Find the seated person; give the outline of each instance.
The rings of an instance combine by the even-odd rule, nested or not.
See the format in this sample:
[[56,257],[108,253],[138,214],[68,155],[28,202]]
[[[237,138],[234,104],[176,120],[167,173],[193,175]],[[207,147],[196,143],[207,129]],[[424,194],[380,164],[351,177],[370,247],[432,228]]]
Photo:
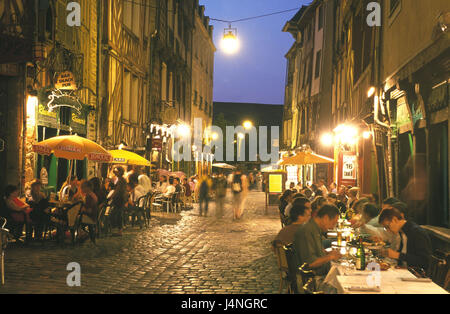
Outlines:
[[32,209],[30,216],[34,224],[35,228],[35,236],[36,240],[40,240],[45,226],[50,223],[50,214],[49,209],[50,205],[48,200],[44,194],[41,190],[42,184],[40,180],[35,180],[31,185],[31,191],[30,196],[27,202]]
[[351,222],[353,228],[357,228],[366,223],[363,219],[362,216],[362,211],[365,204],[369,203],[369,199],[367,198],[361,198],[354,203],[353,210],[353,215],[351,219],[350,220],[350,224]]
[[138,179],[139,185],[141,185],[143,187],[145,194],[151,192],[152,188],[152,184],[151,180],[146,174],[141,171],[139,173]]
[[285,208],[284,213],[285,216],[288,217],[289,217],[290,211],[293,205],[293,203],[296,199],[301,198],[306,198],[306,196],[304,194],[300,193],[296,193],[291,196],[292,199],[291,200]]
[[327,200],[325,197],[321,196],[316,196],[318,197],[315,197],[311,204],[312,210],[312,217],[315,217],[320,209],[322,207],[327,204]]
[[399,250],[387,249],[386,254],[387,257],[397,260],[401,266],[405,266],[427,270],[429,265],[431,254],[432,254],[431,241],[426,231],[412,221],[406,220],[400,211],[395,208],[383,210],[379,218],[379,222],[385,229],[394,234],[401,234],[401,242]]
[[330,269],[330,262],[338,260],[341,256],[339,252],[333,251],[326,253],[323,246],[323,234],[336,226],[339,218],[339,211],[337,207],[327,204],[320,208],[317,213],[316,217],[311,218],[308,223],[299,227],[294,237],[294,245],[300,267],[305,263],[320,276],[325,276]]
[[282,245],[286,245],[290,244],[294,242],[294,236],[300,226],[306,223],[310,219],[311,215],[311,205],[309,200],[305,199],[305,201],[301,203],[299,202],[294,206],[292,208],[290,212],[290,220],[293,223],[285,227],[281,230],[275,239],[275,241],[279,241]]
[[163,175],[161,175],[160,178],[160,180],[157,185],[157,190],[162,193],[166,193],[167,191],[168,184],[167,181],[167,177]]
[[176,191],[176,189],[174,185],[174,179],[175,178],[171,177],[169,179],[169,186],[168,184],[164,193],[164,197],[168,198],[172,196]]
[[285,210],[287,206],[291,203],[293,199],[292,197],[294,193],[293,192],[291,189],[289,189],[285,191],[280,197],[279,211],[284,215],[286,215]]
[[131,174],[128,178],[129,183],[131,183],[133,187],[133,189],[139,193],[140,197],[146,195],[146,190],[139,182],[139,178],[137,174]]
[[185,195],[186,197],[190,197],[192,195],[191,186],[188,182],[187,178],[184,178],[183,181],[183,185],[185,189]]
[[294,206],[305,206],[306,202],[307,203],[310,205],[306,205],[311,208],[312,206],[310,200],[305,197],[298,197],[292,200],[292,201],[287,207],[285,211],[286,212],[285,214],[288,218],[288,224],[292,223],[291,222],[290,218],[291,214],[290,212]]
[[92,184],[88,181],[84,181],[81,185],[81,192],[84,197],[84,201],[79,213],[83,214],[82,219],[82,223],[88,224],[89,235],[92,242],[95,244],[95,226],[97,222],[98,218],[99,211],[98,206],[98,199],[96,195],[93,191]]
[[336,206],[338,201],[337,196],[335,193],[329,193],[327,196],[327,202],[331,205],[332,205]]
[[30,206],[21,200],[19,198],[19,190],[17,186],[10,185],[5,188],[4,199],[5,204],[7,209],[7,215],[6,219],[9,219],[8,225],[12,232],[12,234],[18,242],[22,234],[24,225],[26,226],[26,240],[27,242],[31,240],[31,235],[32,235],[30,214],[32,210]]

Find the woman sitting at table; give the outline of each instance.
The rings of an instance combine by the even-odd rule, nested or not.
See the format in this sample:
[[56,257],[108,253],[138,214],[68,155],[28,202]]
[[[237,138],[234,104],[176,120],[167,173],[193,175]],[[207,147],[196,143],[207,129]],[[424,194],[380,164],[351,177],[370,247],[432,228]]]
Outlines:
[[400,234],[400,247],[397,251],[389,248],[385,253],[386,256],[393,259],[398,260],[400,266],[405,266],[427,270],[429,265],[430,259],[432,252],[431,245],[431,241],[426,231],[412,221],[406,219],[398,209],[394,208],[382,210],[379,218],[379,222],[385,229],[394,234]]
[[50,206],[49,202],[45,195],[41,190],[42,184],[40,180],[36,179],[31,185],[31,189],[30,198],[26,201],[31,207],[33,209],[30,215],[31,220],[32,219],[35,230],[35,240],[41,240],[42,234],[46,225],[50,224],[50,216],[48,210]]
[[19,198],[19,190],[17,186],[9,185],[5,189],[4,198],[5,204],[7,208],[8,213],[8,217],[10,220],[8,224],[16,241],[20,242],[20,238],[22,234],[24,225],[25,225],[26,229],[26,242],[30,242],[32,234],[30,214],[32,210],[30,206],[21,200]]

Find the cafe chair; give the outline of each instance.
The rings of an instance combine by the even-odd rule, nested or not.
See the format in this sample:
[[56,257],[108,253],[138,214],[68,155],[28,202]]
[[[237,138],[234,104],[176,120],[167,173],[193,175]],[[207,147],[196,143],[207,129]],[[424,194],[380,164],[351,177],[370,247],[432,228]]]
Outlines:
[[66,219],[68,229],[69,229],[71,235],[72,243],[73,244],[75,244],[76,239],[78,235],[77,236],[77,232],[76,228],[78,227],[77,222],[81,208],[82,204],[80,202],[75,204],[74,204],[66,210],[67,220]]
[[5,227],[7,223],[7,219],[3,217],[0,217],[0,284],[3,285],[5,284],[4,273],[5,275],[4,258],[4,253],[6,249],[8,241],[8,239],[10,236],[9,230],[5,228]]
[[439,285],[439,286],[443,287],[445,286],[445,282],[449,269],[450,253],[443,252],[439,250],[436,250],[430,259],[430,263],[429,267],[427,271],[427,276],[432,279],[432,281]]
[[316,275],[314,271],[313,270],[309,268],[309,264],[305,263],[299,268],[299,272],[302,279],[303,284],[302,289],[305,294],[323,294],[323,292],[318,290],[317,283],[315,279]]
[[[287,277],[287,281],[289,282],[288,289],[288,293],[291,294],[299,294],[303,292],[299,290],[299,280],[300,278],[300,283],[301,283],[301,277],[297,276],[299,275],[298,270],[298,262],[295,250],[293,244],[289,244],[291,245],[284,246],[283,248],[287,263],[288,268]],[[302,284],[300,284],[300,286],[302,286]]]
[[112,230],[112,227],[109,213],[110,213],[111,208],[108,204],[104,204],[104,205],[100,207],[99,215],[97,223],[97,237],[100,238],[103,234],[106,238],[107,235],[111,234]]
[[282,242],[277,240],[272,242],[272,247],[275,253],[277,261],[278,269],[279,269],[280,281],[279,293],[281,294],[285,286],[287,289],[287,293],[290,294],[290,287],[288,278],[289,268]]

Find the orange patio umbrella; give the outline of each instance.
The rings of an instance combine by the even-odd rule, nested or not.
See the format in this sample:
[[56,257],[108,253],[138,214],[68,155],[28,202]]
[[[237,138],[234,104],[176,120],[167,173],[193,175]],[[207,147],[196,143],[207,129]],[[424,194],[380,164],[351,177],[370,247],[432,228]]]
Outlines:
[[281,160],[277,163],[280,165],[300,165],[317,164],[330,163],[334,163],[334,160],[330,158],[323,156],[310,152],[300,152],[295,155]]

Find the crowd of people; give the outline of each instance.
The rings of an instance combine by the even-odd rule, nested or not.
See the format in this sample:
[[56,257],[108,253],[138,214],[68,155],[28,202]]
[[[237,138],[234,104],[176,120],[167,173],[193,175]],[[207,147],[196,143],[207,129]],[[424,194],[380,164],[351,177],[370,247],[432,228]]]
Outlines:
[[[241,171],[237,170],[227,175],[223,173],[219,174],[187,177],[182,177],[161,173],[158,177],[158,181],[152,181],[140,167],[127,166],[126,170],[123,166],[113,166],[105,179],[96,177],[86,180],[79,180],[75,174],[65,181],[58,193],[45,193],[45,187],[39,179],[34,180],[26,189],[25,197],[19,198],[20,191],[17,186],[7,186],[1,199],[0,210],[0,217],[5,217],[8,222],[8,228],[15,239],[19,242],[41,241],[46,232],[54,229],[63,230],[63,225],[68,225],[68,218],[55,207],[57,203],[72,204],[81,204],[80,214],[87,223],[91,239],[95,244],[95,233],[94,226],[98,226],[100,210],[104,207],[108,208],[107,213],[114,236],[122,236],[124,225],[124,217],[130,217],[132,223],[139,218],[137,213],[143,205],[144,198],[150,195],[157,195],[173,210],[180,209],[175,205],[182,204],[182,209],[192,209],[192,203],[198,202],[200,216],[207,216],[210,202],[215,200],[216,206],[215,214],[218,219],[224,216],[225,198],[230,188],[233,202],[233,220],[240,220],[244,213],[245,203],[249,189],[261,188],[262,182],[261,174],[252,174],[244,175]],[[24,230],[26,237],[22,241]]]
[[319,276],[325,276],[330,269],[331,261],[338,261],[342,256],[338,250],[324,250],[331,246],[331,241],[326,238],[327,231],[335,228],[340,218],[346,219],[350,222],[356,233],[368,235],[370,240],[376,243],[387,243],[390,247],[382,252],[384,256],[396,261],[400,267],[408,267],[418,270],[427,270],[432,252],[431,247],[431,241],[426,231],[411,220],[408,211],[408,205],[396,198],[388,198],[379,203],[379,197],[375,194],[360,196],[360,191],[358,187],[344,186],[338,187],[333,182],[328,188],[322,179],[316,184],[304,187],[290,183],[290,188],[281,195],[279,208],[281,219],[284,226],[275,239],[275,243],[286,245],[293,244],[296,253],[299,266],[306,264]]

